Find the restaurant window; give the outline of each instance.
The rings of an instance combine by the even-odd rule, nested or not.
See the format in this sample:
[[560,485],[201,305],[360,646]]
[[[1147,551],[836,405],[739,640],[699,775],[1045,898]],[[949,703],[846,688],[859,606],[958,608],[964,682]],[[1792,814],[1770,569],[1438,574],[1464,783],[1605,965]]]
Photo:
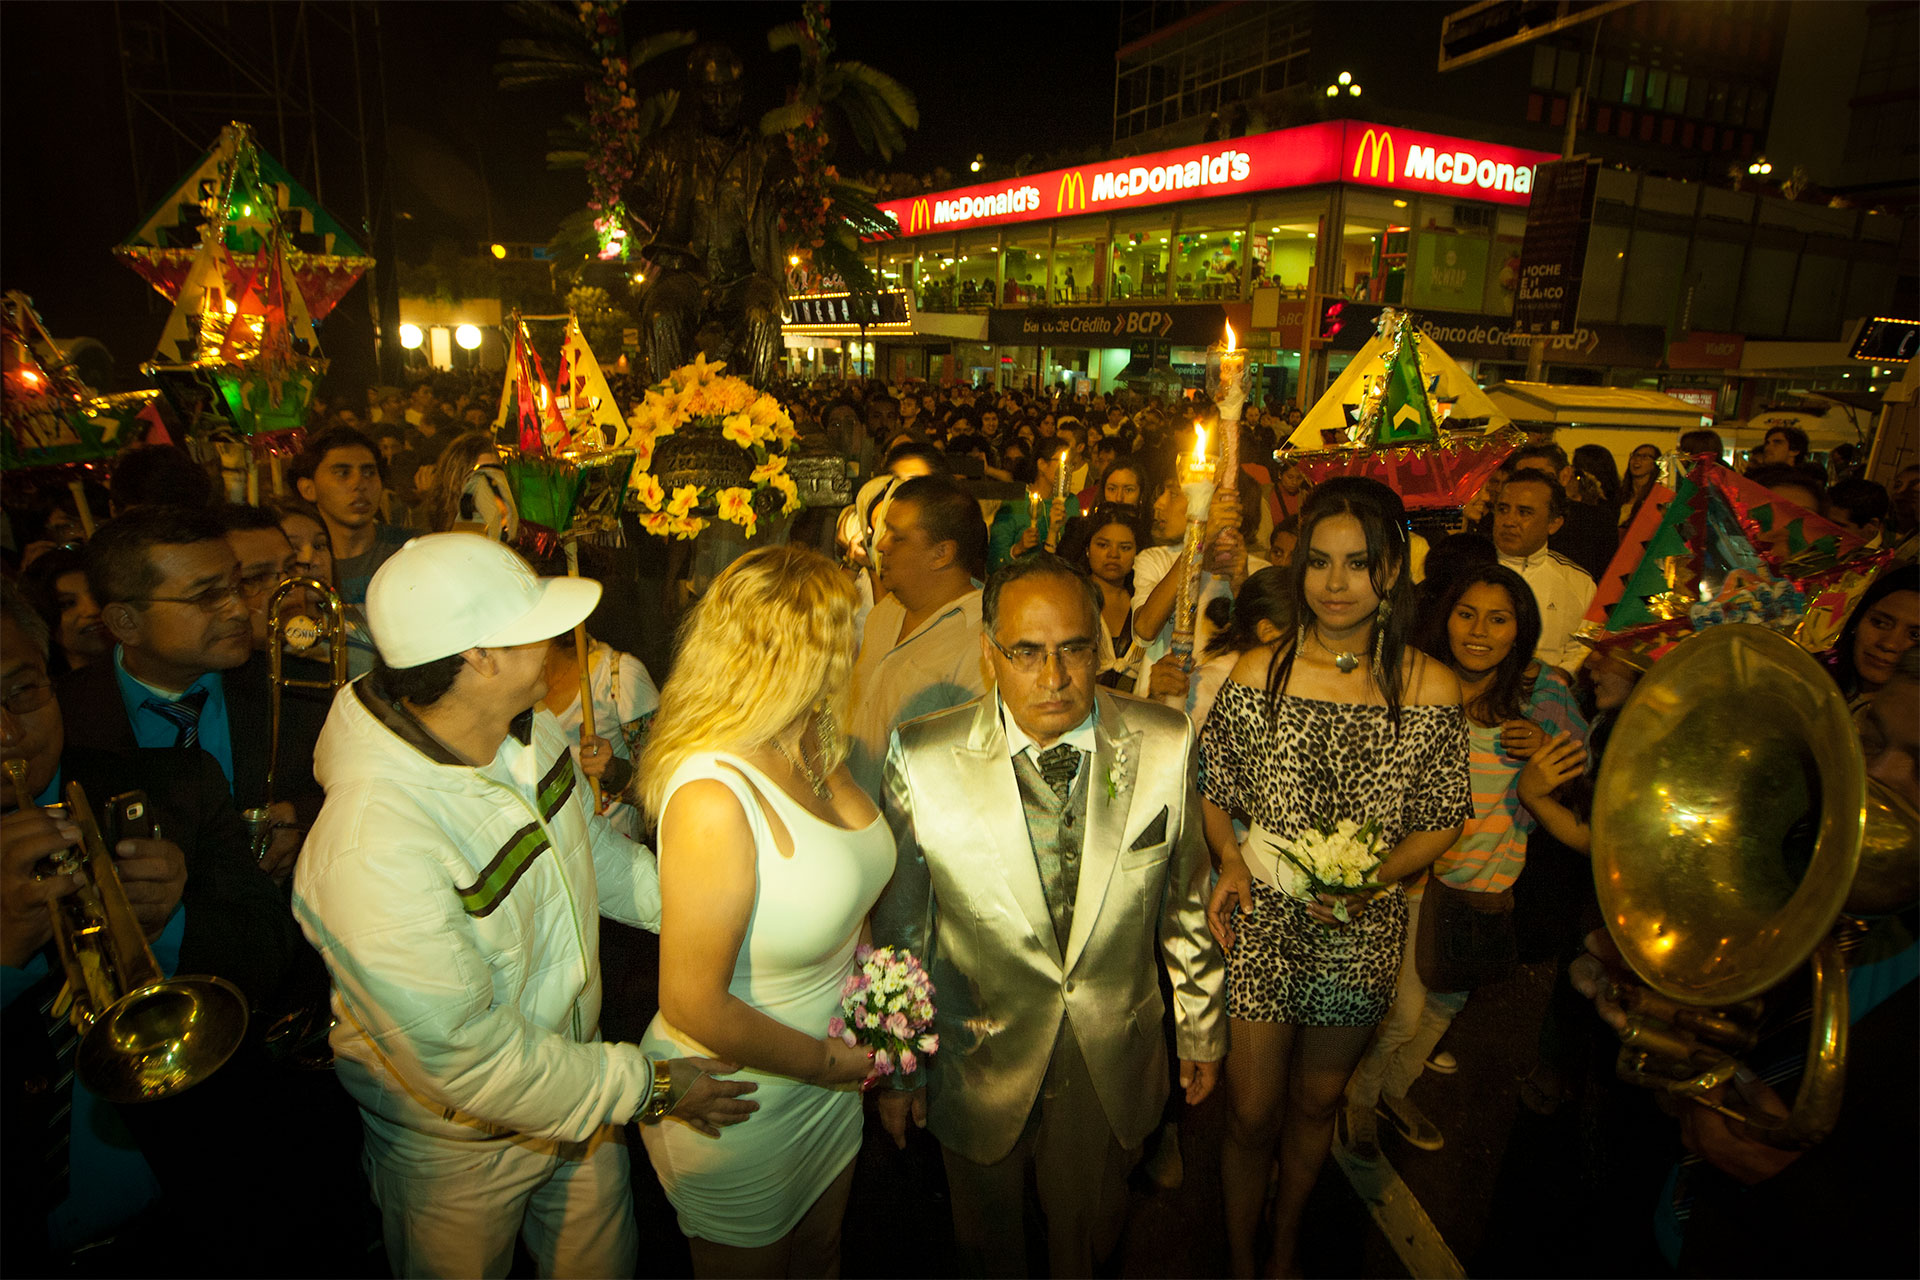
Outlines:
[[1047,301],[1050,237],[1048,228],[1043,226],[1035,233],[1031,231],[1016,238],[1010,236],[1004,251],[1004,273],[1000,302],[1007,305],[1045,305]]
[[880,271],[878,283],[883,290],[894,290],[913,291],[917,252],[903,241],[882,247],[880,258]]
[[1239,300],[1246,261],[1246,205],[1238,202],[1182,215],[1173,248],[1174,297],[1179,301]]
[[1382,242],[1390,253],[1401,252],[1400,300],[1412,307],[1471,312],[1479,312],[1484,302],[1495,220],[1494,207],[1437,197],[1422,197],[1415,208],[1407,211],[1395,206]]
[[1628,105],[1638,105],[1640,101],[1640,86],[1644,73],[1642,68],[1636,64],[1629,64],[1626,70],[1620,97],[1621,102]]
[[1367,302],[1400,303],[1403,299],[1413,220],[1408,209],[1396,206],[1389,195],[1348,191],[1346,198],[1346,218],[1341,234],[1338,256],[1339,279],[1332,282],[1334,290],[1353,300]]
[[1171,219],[1167,211],[1120,216],[1116,221],[1113,239],[1110,292],[1113,298],[1161,298],[1166,296]]
[[1056,303],[1082,303],[1103,301],[1106,290],[1107,254],[1106,217],[1076,219],[1056,225],[1052,284],[1053,298]]
[[918,307],[923,310],[949,312],[959,309],[957,282],[957,258],[952,237],[925,238],[916,242],[915,251]]
[[1248,255],[1249,277],[1256,286],[1279,287],[1290,297],[1305,296],[1310,283],[1317,247],[1317,236],[1328,205],[1324,197],[1285,195],[1263,198],[1256,204]]
[[1000,278],[999,244],[1000,234],[997,229],[961,233],[957,244],[959,257],[956,265],[962,308],[970,310],[984,309],[995,305]]

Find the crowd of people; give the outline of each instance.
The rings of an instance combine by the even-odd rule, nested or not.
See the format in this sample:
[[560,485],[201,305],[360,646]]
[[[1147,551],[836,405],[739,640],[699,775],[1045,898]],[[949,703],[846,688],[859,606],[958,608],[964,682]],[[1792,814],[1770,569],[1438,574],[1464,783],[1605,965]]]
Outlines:
[[[915,1264],[965,1275],[1092,1274],[1122,1238],[1133,1172],[1177,1184],[1190,1110],[1224,1094],[1218,1227],[1234,1274],[1299,1274],[1308,1198],[1333,1147],[1373,1165],[1391,1139],[1432,1151],[1448,1141],[1413,1093],[1470,996],[1513,971],[1515,887],[1536,862],[1588,852],[1593,773],[1645,662],[1594,647],[1578,632],[1603,572],[1658,483],[1663,457],[1722,456],[1712,432],[1632,449],[1623,476],[1607,449],[1531,438],[1462,509],[1412,519],[1394,491],[1369,479],[1310,480],[1282,449],[1299,410],[1247,409],[1237,474],[1194,513],[1180,462],[1203,404],[956,387],[796,384],[779,389],[801,432],[869,475],[851,506],[733,559],[691,601],[664,671],[591,635],[609,621],[603,589],[545,548],[510,549],[511,495],[493,480],[495,384],[453,375],[322,401],[280,494],[257,501],[175,445],[130,448],[83,513],[63,488],[8,501],[7,575],[0,588],[5,1020],[7,1254],[26,1272],[275,1272],[294,1239],[316,1241],[308,1266],[344,1273],[507,1275],[521,1247],[541,1275],[634,1275],[633,1155],[644,1150],[702,1275],[835,1275],[864,1130],[939,1148],[955,1256]],[[96,801],[141,791],[159,822],[113,848],[128,899],[163,970],[227,978],[255,1011],[248,1046],[207,1084],[148,1107],[113,1108],[79,1076],[51,920],[85,893],[45,861],[79,837],[63,788],[77,780]],[[1909,803],[1920,800],[1920,575],[1898,556],[1859,598],[1827,662],[1858,718],[1865,771]],[[1780,1260],[1814,1252],[1778,1196],[1708,1196],[1705,1185],[1817,1184],[1891,1206],[1914,1189],[1909,1158],[1893,1174],[1776,1152],[1736,1123],[1699,1135],[1694,1225],[1672,1235],[1674,1266],[1711,1271],[1712,1210],[1780,1239]],[[1749,463],[1747,479],[1883,549],[1914,537],[1920,467],[1881,485],[1815,465],[1799,432],[1778,429]],[[911,1069],[829,1029],[868,945],[910,950],[931,977],[937,1039]],[[601,917],[658,934],[658,1008],[635,1040],[604,1040]],[[1874,919],[1860,1029],[1913,1026],[1912,903]],[[1905,1096],[1851,1088],[1836,1151],[1864,1130],[1914,1132],[1910,1034]],[[1299,861],[1313,832],[1371,844],[1378,866],[1344,884]],[[1551,1112],[1584,1083],[1546,1033],[1523,1099]],[[1590,886],[1556,907],[1561,970],[1600,922]],[[1910,1268],[1913,1242],[1892,1208],[1853,1256]],[[215,1194],[247,1213],[248,1231],[180,1222],[175,1208]],[[325,619],[338,599],[340,629],[273,627],[274,613]],[[314,1140],[261,1142],[271,1112]],[[352,682],[328,692],[337,645]],[[1185,577],[1190,515],[1202,567]],[[273,689],[275,664],[307,685]]]

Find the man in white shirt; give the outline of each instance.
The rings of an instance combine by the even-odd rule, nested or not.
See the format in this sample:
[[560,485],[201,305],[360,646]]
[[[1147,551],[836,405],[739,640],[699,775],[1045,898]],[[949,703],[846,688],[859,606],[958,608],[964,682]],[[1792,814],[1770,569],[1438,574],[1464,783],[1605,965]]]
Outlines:
[[950,476],[915,477],[898,485],[884,509],[874,542],[879,590],[885,593],[868,614],[852,679],[848,765],[857,783],[879,802],[885,756],[895,727],[907,720],[967,702],[986,691],[980,656],[981,594],[976,576],[984,573],[987,537],[978,502]]
[[1532,588],[1541,616],[1541,635],[1535,654],[1538,661],[1574,673],[1588,650],[1573,637],[1596,592],[1595,581],[1568,558],[1547,548],[1548,537],[1563,524],[1568,498],[1556,478],[1543,471],[1524,469],[1517,471],[1503,488],[1494,508],[1493,533],[1500,563],[1516,571]]

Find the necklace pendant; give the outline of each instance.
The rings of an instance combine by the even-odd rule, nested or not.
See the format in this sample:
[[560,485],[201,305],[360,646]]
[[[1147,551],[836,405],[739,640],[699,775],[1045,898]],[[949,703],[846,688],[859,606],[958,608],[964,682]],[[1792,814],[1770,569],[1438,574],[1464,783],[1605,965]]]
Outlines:
[[1343,674],[1350,673],[1358,667],[1358,657],[1352,652],[1344,651],[1334,654],[1334,662],[1337,669]]

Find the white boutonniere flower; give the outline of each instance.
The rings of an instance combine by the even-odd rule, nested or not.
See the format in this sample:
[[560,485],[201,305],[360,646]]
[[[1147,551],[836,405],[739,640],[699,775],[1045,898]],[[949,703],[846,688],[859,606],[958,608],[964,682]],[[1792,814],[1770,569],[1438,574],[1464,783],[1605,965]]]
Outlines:
[[1124,745],[1116,744],[1112,763],[1107,776],[1106,785],[1109,800],[1117,799],[1120,794],[1126,790],[1129,782],[1128,772],[1129,758]]

